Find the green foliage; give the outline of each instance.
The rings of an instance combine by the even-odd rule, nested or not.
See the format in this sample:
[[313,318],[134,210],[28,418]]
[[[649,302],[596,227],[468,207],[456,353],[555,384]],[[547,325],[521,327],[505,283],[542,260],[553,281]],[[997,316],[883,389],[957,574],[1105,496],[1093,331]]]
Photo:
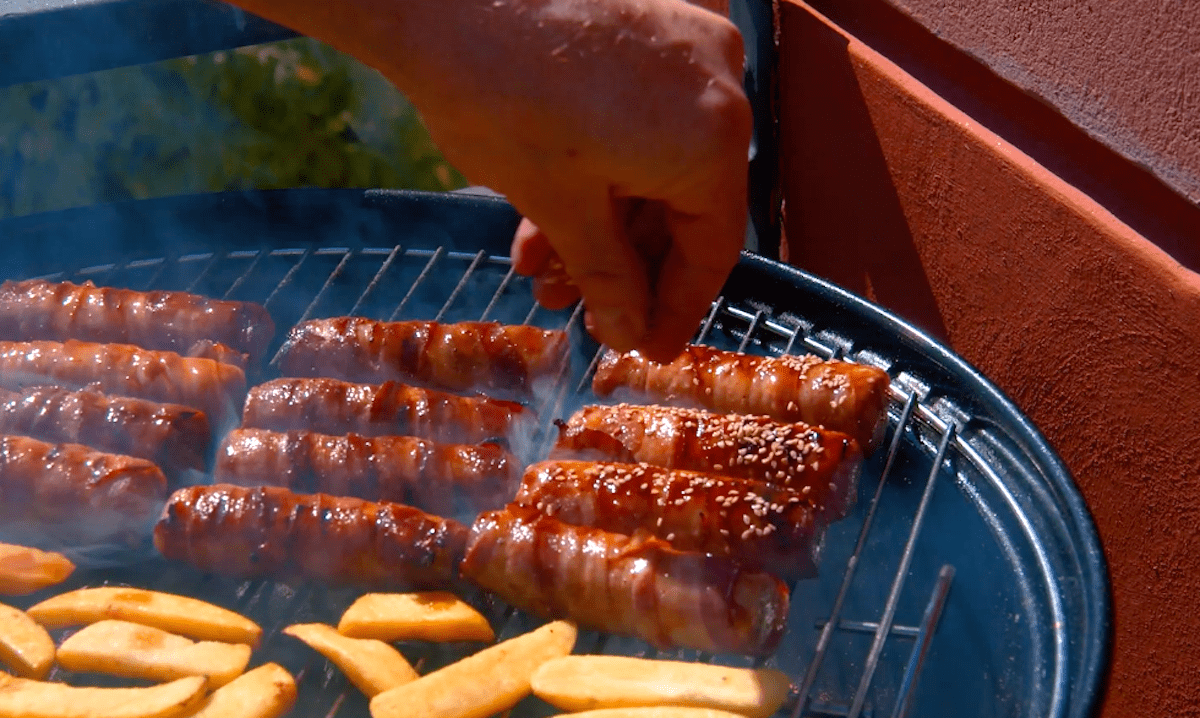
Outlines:
[[377,187],[445,190],[463,186],[464,180],[440,155],[411,105],[378,73],[314,40],[296,40],[0,89],[0,217],[127,199],[237,189],[297,187]]

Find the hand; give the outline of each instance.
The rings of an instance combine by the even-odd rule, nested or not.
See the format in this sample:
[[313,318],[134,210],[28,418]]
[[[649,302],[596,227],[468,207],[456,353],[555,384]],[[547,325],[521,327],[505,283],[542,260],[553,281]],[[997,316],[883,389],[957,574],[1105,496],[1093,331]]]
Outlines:
[[519,271],[540,275],[539,296],[553,302],[546,278],[557,260],[573,285],[557,289],[583,294],[588,327],[598,339],[619,350],[639,348],[655,359],[670,359],[692,335],[737,258],[744,237],[751,112],[741,86],[743,48],[737,30],[725,17],[678,0],[423,0],[233,0],[239,5],[339,47],[384,73],[412,100],[447,158],[472,181],[502,192],[528,219],[513,244],[514,257]]
[[535,3],[491,2],[487,36],[475,38],[487,50],[455,54],[454,66],[438,75],[459,80],[413,98],[447,157],[469,178],[504,193],[526,217],[512,245],[517,272],[536,276],[536,296],[547,306],[562,307],[583,295],[588,329],[599,339],[617,350],[640,349],[653,358],[668,360],[690,339],[736,261],[745,232],[747,164],[752,115],[741,88],[742,48],[740,36],[728,19],[677,0],[563,0]]

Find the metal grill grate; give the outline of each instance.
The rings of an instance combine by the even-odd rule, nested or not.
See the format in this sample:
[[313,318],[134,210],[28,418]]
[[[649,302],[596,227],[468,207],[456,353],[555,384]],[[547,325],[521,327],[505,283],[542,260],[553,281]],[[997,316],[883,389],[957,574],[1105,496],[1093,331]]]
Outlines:
[[[915,689],[946,604],[956,568],[929,557],[916,562],[931,502],[940,484],[962,483],[962,467],[986,475],[994,470],[962,432],[972,422],[969,414],[936,396],[916,377],[810,320],[723,297],[715,302],[695,340],[719,347],[766,354],[811,352],[824,357],[847,357],[888,368],[893,376],[888,449],[866,462],[858,509],[830,530],[821,577],[795,585],[789,632],[776,656],[757,663],[780,668],[794,677],[793,693],[781,716],[905,716],[914,705]],[[493,320],[569,330],[576,352],[562,365],[554,391],[539,399],[541,441],[535,443],[541,456],[548,447],[550,422],[590,400],[589,380],[602,351],[582,332],[580,307],[555,313],[533,303],[529,279],[514,274],[508,258],[486,254],[397,246],[381,248],[299,248],[201,253],[89,267],[46,277],[141,288],[184,289],[209,295],[265,303],[280,327],[273,349],[277,349],[289,326],[311,317],[356,314],[384,319]],[[366,715],[366,700],[314,652],[279,634],[288,623],[306,621],[334,622],[356,594],[314,586],[293,588],[262,581],[241,583],[151,561],[136,566],[78,573],[70,584],[124,583],[194,595],[238,610],[264,625],[264,641],[253,662],[277,661],[296,674],[302,696],[294,715],[331,716]],[[748,666],[748,659],[686,651],[659,653],[636,640],[592,634],[582,635],[577,651],[628,653]],[[537,622],[480,594],[469,599],[490,618],[502,639],[527,630]],[[465,656],[474,646],[401,644],[401,649],[423,672]],[[537,715],[548,710],[531,699],[517,708],[515,715]],[[1051,598],[1051,614],[1061,616],[1063,607]],[[84,684],[97,678],[59,675]],[[274,375],[270,367],[252,383]]]

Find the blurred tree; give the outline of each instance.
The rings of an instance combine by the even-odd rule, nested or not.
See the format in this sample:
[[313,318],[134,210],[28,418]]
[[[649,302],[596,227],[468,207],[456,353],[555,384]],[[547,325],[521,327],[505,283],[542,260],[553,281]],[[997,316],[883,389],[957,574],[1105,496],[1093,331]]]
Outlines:
[[222,190],[307,186],[412,188],[438,191],[461,187],[465,182],[434,146],[413,107],[378,73],[316,41],[303,39],[0,89],[0,217],[127,199]]

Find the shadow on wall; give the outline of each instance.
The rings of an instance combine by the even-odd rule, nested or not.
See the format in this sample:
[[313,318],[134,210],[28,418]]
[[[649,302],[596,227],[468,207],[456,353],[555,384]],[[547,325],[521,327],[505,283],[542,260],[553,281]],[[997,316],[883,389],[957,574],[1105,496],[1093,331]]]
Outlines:
[[[820,30],[811,16],[784,3],[780,11],[796,15],[788,23],[790,35],[780,46],[780,67],[791,68],[787,92],[780,97],[781,156],[789,159],[781,169],[781,182],[788,201],[784,209],[790,263],[828,279],[893,310],[943,341],[948,335],[890,175],[889,167],[855,74],[844,38]],[[872,199],[869,208],[863,209],[863,197]]]

